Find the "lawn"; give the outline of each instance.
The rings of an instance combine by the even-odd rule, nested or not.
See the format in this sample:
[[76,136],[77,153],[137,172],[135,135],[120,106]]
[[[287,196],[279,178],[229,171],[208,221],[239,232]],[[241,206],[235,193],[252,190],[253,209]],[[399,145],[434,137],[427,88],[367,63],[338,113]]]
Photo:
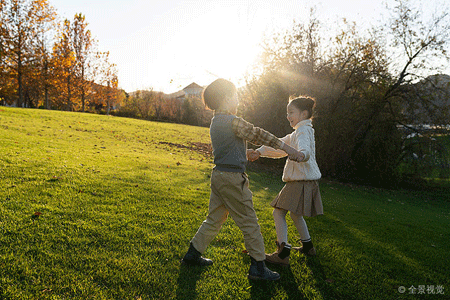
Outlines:
[[[242,234],[231,219],[226,222],[220,233],[203,255],[215,261],[213,266],[206,268],[182,266],[179,262],[188,247],[190,240],[207,214],[209,193],[209,180],[212,164],[208,152],[209,134],[206,128],[87,114],[0,107],[0,299],[384,299],[443,299],[450,294],[450,218],[450,192],[443,189],[423,192],[377,189],[321,180],[321,188],[325,215],[306,219],[319,255],[312,258],[293,253],[290,268],[271,267],[283,276],[279,282],[251,282],[246,277],[250,261],[244,250]],[[283,185],[277,172],[263,172],[250,165],[249,174],[256,209],[268,252],[274,251],[275,232],[269,203]],[[297,245],[298,236],[291,221],[289,225],[290,243]]]

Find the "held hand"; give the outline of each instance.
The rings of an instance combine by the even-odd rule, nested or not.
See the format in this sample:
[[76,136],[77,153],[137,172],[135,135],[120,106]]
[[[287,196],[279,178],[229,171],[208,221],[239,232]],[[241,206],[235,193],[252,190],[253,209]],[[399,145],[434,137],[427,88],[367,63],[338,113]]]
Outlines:
[[247,152],[247,157],[250,162],[256,161],[260,157],[260,153],[259,152],[252,149],[248,149]]
[[295,155],[292,157],[288,157],[292,160],[297,162],[301,162],[305,159],[305,155],[300,151],[296,151]]
[[285,145],[285,147],[281,150],[283,150],[287,153],[290,160],[294,161],[299,162],[303,161],[305,157],[303,153],[300,151],[298,151],[291,147],[292,146]]

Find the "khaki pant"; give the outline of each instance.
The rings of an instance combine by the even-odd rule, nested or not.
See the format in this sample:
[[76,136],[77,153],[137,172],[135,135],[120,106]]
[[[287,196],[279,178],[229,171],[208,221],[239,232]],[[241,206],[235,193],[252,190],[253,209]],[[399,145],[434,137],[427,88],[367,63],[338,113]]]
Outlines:
[[244,173],[226,172],[213,170],[211,178],[211,193],[209,205],[209,213],[205,221],[204,221],[191,241],[193,245],[199,252],[203,253],[214,238],[219,232],[223,224],[226,220],[229,214],[243,233],[245,246],[251,257],[258,261],[265,260],[265,252],[264,243],[257,217],[253,207],[252,194],[249,188],[249,182],[247,177]]

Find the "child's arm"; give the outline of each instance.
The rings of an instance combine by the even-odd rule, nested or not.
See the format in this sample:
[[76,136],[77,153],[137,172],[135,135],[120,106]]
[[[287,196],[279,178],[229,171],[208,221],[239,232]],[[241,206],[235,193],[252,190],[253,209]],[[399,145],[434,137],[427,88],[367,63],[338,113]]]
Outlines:
[[296,161],[300,161],[304,159],[304,155],[287,144],[282,141],[272,134],[258,127],[253,126],[252,124],[242,119],[243,118],[236,117],[232,122],[232,128],[237,136],[252,143],[252,144],[269,146],[276,149],[280,149],[287,153],[290,159]]
[[[280,149],[275,149],[271,147],[267,146],[262,146],[255,151],[259,153],[258,159],[259,157],[259,156],[271,158],[282,158],[287,156],[286,152]],[[284,142],[286,144],[291,145],[290,142],[290,135],[289,135],[279,139]]]
[[291,142],[295,142],[295,146],[297,149],[301,149],[300,151],[302,152],[304,156],[304,160],[302,161],[308,161],[310,157],[311,151],[311,134],[307,129],[303,131],[301,131],[297,134],[297,138],[296,141]]
[[232,121],[232,128],[234,132],[238,137],[248,141],[257,146],[264,145],[269,146],[276,149],[281,149],[283,142],[276,137],[270,133],[258,127],[257,127],[241,118],[237,117]]

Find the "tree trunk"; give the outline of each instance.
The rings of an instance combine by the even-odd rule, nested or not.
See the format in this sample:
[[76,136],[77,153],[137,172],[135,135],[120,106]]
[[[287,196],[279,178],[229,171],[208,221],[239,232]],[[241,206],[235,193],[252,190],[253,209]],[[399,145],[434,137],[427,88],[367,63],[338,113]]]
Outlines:
[[18,86],[18,99],[17,106],[20,107],[22,106],[23,102],[23,94],[22,75],[22,57],[21,52],[19,49],[18,56],[17,74]]
[[85,87],[84,76],[84,67],[82,67],[81,82],[81,100],[82,108],[82,112],[85,112],[85,90],[84,85]]
[[67,100],[67,109],[68,111],[72,111],[71,94],[71,80],[70,75],[68,75],[67,80],[67,93],[68,91]]

